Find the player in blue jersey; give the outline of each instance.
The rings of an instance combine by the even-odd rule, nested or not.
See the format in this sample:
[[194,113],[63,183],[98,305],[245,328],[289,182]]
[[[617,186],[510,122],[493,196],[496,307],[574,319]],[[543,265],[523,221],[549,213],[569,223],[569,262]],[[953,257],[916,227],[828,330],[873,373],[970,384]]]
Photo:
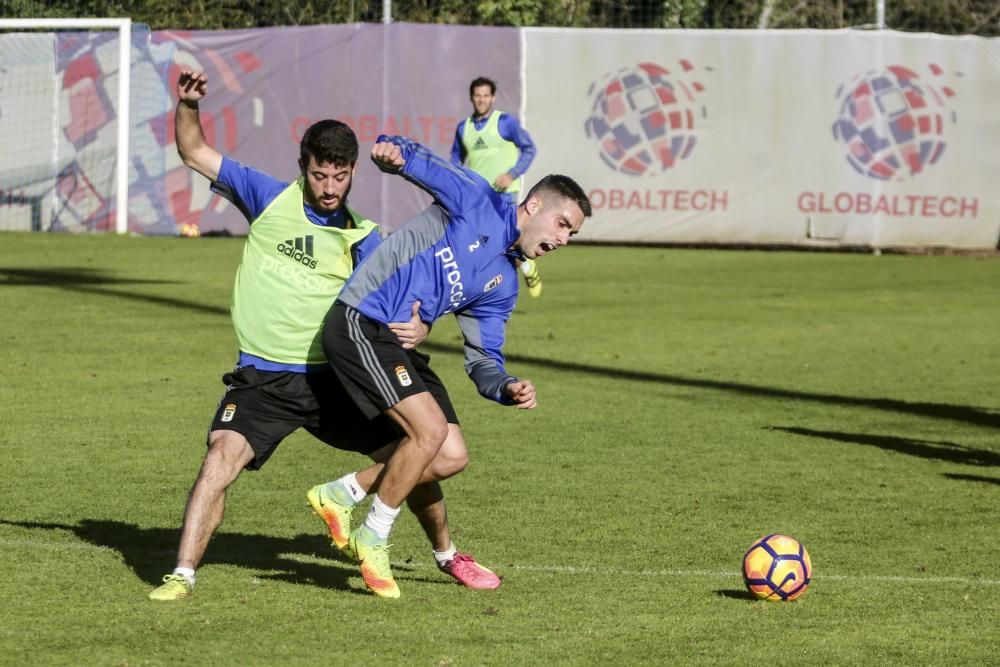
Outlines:
[[387,413],[407,434],[386,464],[366,522],[352,533],[350,540],[361,562],[362,577],[373,592],[384,597],[400,596],[388,561],[388,537],[400,506],[414,486],[427,481],[428,471],[443,443],[461,438],[459,426],[447,416],[447,405],[430,391],[437,380],[418,353],[404,349],[386,325],[408,312],[408,304],[419,302],[419,317],[428,324],[451,312],[457,317],[464,339],[466,369],[481,395],[502,404],[530,410],[537,405],[534,383],[507,373],[502,350],[506,323],[518,299],[517,262],[542,256],[568,243],[591,213],[590,203],[581,187],[567,176],[548,175],[533,187],[517,207],[475,172],[448,162],[417,143],[401,137],[379,137],[371,156],[382,171],[398,174],[428,191],[436,199],[433,205],[388,237],[352,275],[327,317],[323,334],[323,348],[351,396],[369,417]]
[[[256,470],[263,466],[284,438],[301,427],[332,447],[364,453],[379,462],[388,459],[403,432],[385,416],[371,420],[358,409],[328,365],[319,341],[323,318],[352,270],[381,242],[377,226],[347,206],[358,154],[357,136],[346,124],[332,120],[320,121],[306,130],[300,145],[299,178],[288,183],[230,160],[205,142],[197,106],[208,90],[205,75],[183,70],[177,85],[178,103],[175,119],[178,150],[185,164],[211,181],[214,190],[233,202],[251,224],[233,292],[232,316],[239,349],[237,367],[222,378],[227,388],[212,420],[204,460],[187,502],[175,568],[149,596],[155,600],[176,600],[192,595],[196,569],[223,517],[226,490],[245,469]],[[470,588],[496,588],[501,581],[467,555],[457,558],[448,528],[443,495],[436,480],[415,488],[408,501],[428,536],[440,567]],[[333,542],[343,550],[348,546],[351,506],[377,486],[377,465],[359,475],[309,490],[309,502],[327,523]],[[411,304],[411,314],[389,327],[401,345],[410,349],[426,337],[427,331]],[[442,479],[462,469],[466,463],[464,443],[443,447],[433,466]],[[443,386],[431,390],[446,397]]]
[[[494,81],[485,77],[478,77],[470,83],[470,97],[473,107],[473,114],[458,123],[451,152],[452,163],[466,166],[482,176],[516,206],[521,189],[522,176],[527,170],[536,156],[536,148],[530,136],[514,116],[494,108],[496,85]],[[519,265],[530,295],[537,298],[541,295],[542,283],[536,264],[533,260],[527,259]]]

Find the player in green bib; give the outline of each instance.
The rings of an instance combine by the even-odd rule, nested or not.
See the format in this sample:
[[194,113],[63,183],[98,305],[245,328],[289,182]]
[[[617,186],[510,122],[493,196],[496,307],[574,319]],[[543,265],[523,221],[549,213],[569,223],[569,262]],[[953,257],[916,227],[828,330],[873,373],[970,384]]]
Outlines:
[[[197,107],[207,91],[206,75],[183,70],[179,79],[175,122],[177,150],[185,164],[212,181],[212,190],[234,203],[251,224],[232,294],[231,313],[239,349],[237,367],[222,378],[227,387],[215,414],[208,437],[208,449],[186,505],[176,566],[148,596],[155,600],[176,600],[192,595],[196,569],[223,517],[226,490],[244,469],[257,470],[268,460],[283,439],[301,427],[330,446],[369,455],[375,464],[310,490],[306,497],[327,527],[335,546],[351,558],[348,542],[352,510],[377,484],[383,461],[388,459],[403,433],[389,418],[368,419],[351,399],[324,356],[320,334],[325,316],[356,266],[381,242],[378,226],[347,206],[358,153],[357,139],[350,127],[336,120],[322,120],[307,129],[300,143],[300,176],[289,184],[227,158],[206,143]],[[444,499],[438,481],[462,471],[469,460],[464,441],[454,438],[428,468],[429,481],[418,486],[407,500],[430,539],[435,559],[442,570],[469,588],[497,588],[500,578],[455,548],[448,529]],[[417,316],[418,303],[413,303],[411,321],[389,325],[403,345],[412,349],[427,336],[428,328]],[[450,424],[458,420],[441,384]]]
[[[522,184],[522,177],[536,156],[536,148],[530,136],[514,116],[494,108],[496,89],[495,81],[480,76],[470,83],[470,97],[473,107],[473,114],[458,123],[451,152],[451,162],[467,166],[493,185],[494,189],[516,207]],[[519,264],[530,296],[539,297],[543,288],[535,261],[529,259]]]

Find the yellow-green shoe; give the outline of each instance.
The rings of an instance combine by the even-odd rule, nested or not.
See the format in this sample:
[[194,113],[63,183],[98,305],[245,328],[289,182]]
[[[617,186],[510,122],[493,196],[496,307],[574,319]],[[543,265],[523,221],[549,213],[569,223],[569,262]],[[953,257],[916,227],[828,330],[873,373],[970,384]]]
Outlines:
[[392,574],[389,559],[389,545],[386,540],[380,538],[372,531],[363,525],[351,534],[349,541],[361,565],[361,571],[362,577],[368,589],[378,596],[389,598],[400,598],[400,592]]
[[153,590],[149,594],[149,599],[158,601],[175,600],[186,598],[193,594],[193,585],[183,576],[175,574],[168,574],[163,577],[163,584]]
[[525,260],[522,264],[520,268],[525,280],[529,295],[534,298],[540,297],[542,290],[542,282],[535,261],[531,260]]
[[323,484],[312,488],[307,493],[307,499],[313,510],[327,525],[333,545],[342,553],[352,560],[357,560],[357,556],[350,544],[350,523],[354,505],[345,488],[341,494],[335,484],[331,491],[331,485]]

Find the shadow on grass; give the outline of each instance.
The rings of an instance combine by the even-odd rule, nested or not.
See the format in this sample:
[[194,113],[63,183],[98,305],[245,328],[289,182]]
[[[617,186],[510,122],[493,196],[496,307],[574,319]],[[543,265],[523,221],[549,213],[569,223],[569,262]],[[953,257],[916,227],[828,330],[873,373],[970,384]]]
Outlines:
[[118,297],[142,302],[179,308],[207,314],[229,316],[229,308],[224,306],[215,306],[184,299],[138,293],[123,289],[114,289],[107,286],[124,285],[142,285],[155,284],[176,285],[183,284],[175,281],[123,278],[110,276],[98,270],[87,268],[44,269],[10,268],[0,268],[0,282],[0,286],[31,287],[37,286],[54,287],[72,292]]
[[[539,367],[624,380],[694,388],[759,397],[810,402],[843,407],[855,407],[960,422],[1000,430],[1000,411],[969,406],[926,402],[915,402],[884,398],[869,398],[809,392],[724,381],[687,377],[649,371],[640,371],[591,365],[509,353],[505,358],[510,362],[535,365]],[[421,346],[422,350],[453,354],[462,354],[461,348],[427,341]]]
[[890,436],[814,430],[804,428],[775,426],[768,429],[814,438],[871,446],[927,459],[946,461],[952,463],[989,467],[1000,466],[1000,454],[987,450],[967,447],[947,441],[932,441]]
[[[759,397],[810,402],[837,406],[862,408],[960,422],[1000,430],[1000,412],[971,406],[924,402],[915,402],[884,398],[869,398],[810,392],[645,371],[641,371],[564,361],[526,355],[509,354],[506,359],[511,362],[608,378],[694,388]],[[108,289],[107,285],[153,284],[175,284],[170,281],[113,278],[91,268],[42,269],[0,267],[0,277],[6,277],[6,281],[0,279],[0,286],[50,286],[77,292],[122,298],[220,316],[229,316],[228,305],[215,306],[184,299],[136,293],[120,289]],[[463,355],[462,347],[428,341],[421,346],[422,350],[446,354]]]
[[[348,580],[359,575],[357,566],[344,560],[330,560],[324,563],[309,563],[294,557],[298,555],[314,558],[328,558],[335,554],[326,536],[301,534],[293,538],[280,538],[268,535],[219,532],[210,541],[202,565],[224,564],[264,571],[259,577],[328,589],[340,589],[370,596],[364,589],[349,585]],[[83,519],[76,525],[27,521],[12,521],[0,519],[0,525],[42,530],[64,530],[72,533],[85,542],[117,552],[125,564],[134,571],[138,578],[151,586],[160,585],[163,575],[173,570],[180,530],[173,528],[143,528],[121,521]],[[393,563],[396,579],[407,579],[398,575],[413,569]]]
[[23,286],[76,287],[91,285],[144,284],[177,284],[176,281],[170,281],[150,279],[126,279],[113,277],[98,269],[79,267],[57,268],[8,268],[0,267],[0,277],[6,277],[5,281],[0,281],[0,286]]
[[963,474],[947,473],[943,473],[943,476],[950,479],[975,482],[997,485],[1000,485],[1000,478],[996,478],[983,476]]

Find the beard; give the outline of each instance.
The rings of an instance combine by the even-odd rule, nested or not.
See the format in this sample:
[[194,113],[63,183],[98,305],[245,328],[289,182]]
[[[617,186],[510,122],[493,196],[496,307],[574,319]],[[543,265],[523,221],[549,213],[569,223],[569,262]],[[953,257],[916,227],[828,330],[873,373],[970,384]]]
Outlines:
[[323,204],[321,196],[317,196],[312,190],[307,188],[309,194],[307,203],[316,211],[328,214],[346,209],[349,194],[353,185],[353,180],[344,191],[340,194],[335,208],[328,208]]

